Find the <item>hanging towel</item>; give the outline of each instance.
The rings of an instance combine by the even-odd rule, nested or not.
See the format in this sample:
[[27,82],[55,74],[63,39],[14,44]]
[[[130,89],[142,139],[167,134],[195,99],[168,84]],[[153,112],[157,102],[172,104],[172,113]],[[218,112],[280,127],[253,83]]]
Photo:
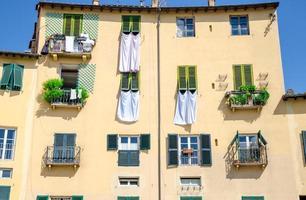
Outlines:
[[188,101],[187,100],[186,113],[186,124],[193,124],[196,120],[197,104],[197,95],[196,91],[193,93],[189,91],[187,91]]
[[78,89],[78,98],[81,99],[82,97],[82,89]]
[[182,94],[179,90],[177,97],[176,110],[174,119],[174,123],[180,125],[186,125],[186,108],[188,99],[187,92],[187,91],[184,93]]
[[74,52],[74,41],[75,37],[73,36],[65,36],[65,51],[68,52]]
[[139,71],[140,61],[140,39],[141,41],[140,33],[139,33],[136,35],[132,34],[132,39],[131,58],[130,67],[130,71],[135,72]]
[[117,116],[121,121],[125,121],[129,122],[133,121],[133,118],[131,108],[131,91],[126,91],[128,92],[121,91],[121,93],[119,99],[118,105]]
[[121,35],[120,50],[119,68],[119,71],[122,72],[130,72],[130,68],[131,54],[132,36],[132,33],[126,34],[122,33]]
[[131,92],[131,109],[132,113],[133,121],[137,121],[139,117],[139,95],[140,97],[139,91],[135,92]]
[[76,89],[71,89],[70,94],[70,100],[74,100],[77,99],[77,94]]

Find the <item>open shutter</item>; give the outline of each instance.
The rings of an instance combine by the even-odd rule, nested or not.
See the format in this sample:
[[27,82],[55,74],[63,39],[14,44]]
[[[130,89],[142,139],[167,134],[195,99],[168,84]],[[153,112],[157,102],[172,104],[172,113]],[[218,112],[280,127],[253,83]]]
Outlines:
[[210,165],[212,164],[211,151],[211,139],[209,134],[201,134],[201,164],[205,166],[206,165]]
[[122,73],[121,76],[121,90],[128,90],[130,89],[129,84],[130,80],[129,77],[129,73]]
[[122,32],[127,33],[129,33],[131,31],[130,20],[130,16],[122,16]]
[[187,74],[186,70],[187,71],[185,66],[179,66],[178,69],[178,80],[179,90],[187,90],[187,79],[186,74]]
[[51,35],[56,34],[60,34],[65,33],[62,31],[66,29],[63,29],[64,14],[58,13],[46,13],[45,20],[46,29],[45,32],[45,38],[48,39]]
[[133,16],[131,17],[132,21],[132,32],[135,33],[139,33],[140,31],[140,16]]
[[83,14],[82,25],[82,30],[81,32],[89,34],[90,39],[92,39],[97,40],[98,36],[99,28],[99,15],[97,14],[85,13]]
[[3,67],[2,77],[0,87],[1,85],[1,89],[6,89],[9,85],[10,81],[13,71],[14,65],[12,64],[4,64]]
[[234,78],[234,88],[235,90],[239,90],[240,86],[243,84],[242,81],[242,70],[240,65],[235,65],[233,66]]
[[37,200],[48,200],[49,198],[49,196],[47,195],[38,195],[36,199]]
[[302,136],[304,151],[304,157],[306,163],[306,131],[302,131]]
[[264,138],[261,133],[261,131],[259,131],[258,134],[258,138],[260,142],[264,145],[268,144],[267,143],[267,142]]
[[178,138],[177,134],[169,134],[168,137],[168,164],[169,166],[174,165],[174,166],[178,165]]
[[137,73],[131,73],[131,90],[134,91],[138,91],[139,89],[139,72]]
[[18,90],[20,90],[22,88],[22,84],[23,74],[24,66],[20,65],[14,65],[14,80],[13,89]]
[[72,196],[72,200],[83,200],[83,196],[77,195],[79,196]]
[[118,141],[117,137],[118,138],[117,134],[110,134],[108,135],[107,136],[107,150],[117,150],[118,148]]
[[253,85],[252,69],[252,66],[250,65],[244,65],[244,85]]
[[79,36],[82,31],[82,15],[74,15],[74,19],[73,30],[74,28],[73,33],[74,36]]
[[72,34],[72,22],[73,18],[72,20],[72,15],[66,15],[65,13],[64,18],[64,26],[63,30],[64,29],[63,33],[67,36],[73,35]]
[[231,140],[230,146],[234,145],[236,143],[237,145],[239,135],[238,130],[235,136],[232,141]]
[[150,134],[141,134],[140,137],[140,150],[149,150],[150,148]]
[[188,76],[189,90],[197,90],[197,71],[195,66],[190,66],[188,69]]

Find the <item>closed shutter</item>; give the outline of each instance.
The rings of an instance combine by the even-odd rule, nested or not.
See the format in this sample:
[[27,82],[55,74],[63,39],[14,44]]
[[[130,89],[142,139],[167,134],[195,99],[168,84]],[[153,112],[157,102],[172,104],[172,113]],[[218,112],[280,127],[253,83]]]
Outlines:
[[149,150],[150,148],[150,134],[141,134],[140,137],[140,150]]
[[16,90],[20,90],[22,88],[22,84],[23,74],[24,66],[20,65],[14,65],[14,83],[13,87],[15,87],[12,89]]
[[131,31],[130,20],[130,16],[122,16],[122,32],[127,33],[129,33]]
[[138,91],[139,89],[139,72],[137,73],[131,73],[131,90],[134,91]]
[[139,200],[139,197],[129,197],[129,199],[127,200]]
[[45,37],[46,39],[50,37],[51,35],[56,34],[60,34],[64,33],[65,35],[65,32],[63,32],[63,27],[64,15],[60,13],[46,13],[45,22],[46,26]]
[[122,73],[121,76],[121,90],[128,90],[130,89],[129,84],[130,86],[129,82],[130,83],[129,73]]
[[169,134],[168,137],[168,164],[169,166],[174,165],[178,165],[178,136],[175,134]]
[[239,90],[240,86],[243,84],[242,81],[242,69],[240,65],[235,65],[233,66],[234,78],[234,88],[235,90]]
[[83,196],[77,195],[79,196],[72,196],[72,200],[83,200]]
[[98,38],[99,24],[99,16],[100,15],[96,14],[85,13],[83,16],[82,24],[83,24],[82,32],[85,33],[89,34],[90,39],[92,39],[96,40]]
[[139,200],[139,197],[118,197],[117,200]]
[[10,200],[10,188],[11,190],[10,186],[0,186],[0,200]]
[[6,88],[10,86],[10,81],[13,71],[14,65],[12,64],[4,64],[3,67],[2,77],[0,87],[1,85],[1,89],[8,89]]
[[202,197],[194,196],[184,196],[179,198],[181,199],[179,200],[202,200]]
[[72,24],[73,22],[72,15],[64,15],[64,31],[63,31],[66,36],[68,36],[72,35]]
[[74,36],[79,36],[82,31],[82,15],[74,15],[74,19],[73,30],[74,28],[73,33]]
[[250,65],[244,65],[244,85],[249,85],[247,86],[253,85],[252,69],[252,66]]
[[306,131],[302,131],[302,136],[304,151],[304,157],[306,163]]
[[118,138],[117,134],[110,134],[108,135],[107,136],[107,150],[117,150],[118,146],[118,141],[117,137]]
[[45,195],[38,195],[36,199],[37,200],[48,200],[49,198],[49,196]]
[[201,134],[201,164],[204,165],[210,165],[212,164],[211,151],[211,139],[209,134]]
[[179,90],[187,90],[187,79],[186,74],[187,74],[186,70],[187,71],[185,66],[179,66],[178,69],[178,80]]
[[243,195],[242,200],[264,200],[264,197],[248,196],[244,196]]
[[131,17],[132,19],[132,31],[133,33],[137,33],[140,32],[140,16],[133,16]]
[[196,90],[197,88],[197,71],[195,66],[190,66],[188,69],[188,78],[189,90]]

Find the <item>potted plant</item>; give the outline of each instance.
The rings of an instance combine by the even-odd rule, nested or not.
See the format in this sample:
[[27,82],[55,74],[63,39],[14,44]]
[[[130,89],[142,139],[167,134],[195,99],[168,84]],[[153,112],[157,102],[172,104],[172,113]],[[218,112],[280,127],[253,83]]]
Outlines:
[[43,94],[43,98],[49,103],[53,102],[54,100],[59,98],[63,96],[64,93],[61,88],[63,85],[63,80],[61,79],[51,79],[44,82],[43,87],[44,91]]

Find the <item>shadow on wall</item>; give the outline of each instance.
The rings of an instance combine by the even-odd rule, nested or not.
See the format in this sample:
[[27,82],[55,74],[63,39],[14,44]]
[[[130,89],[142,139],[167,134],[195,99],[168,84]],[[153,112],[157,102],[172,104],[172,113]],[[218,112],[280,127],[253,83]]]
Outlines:
[[260,117],[261,113],[260,111],[252,110],[237,110],[234,112],[230,109],[227,103],[227,98],[225,97],[224,96],[218,107],[218,110],[222,112],[224,120],[234,121],[237,120],[242,120],[251,123],[255,121],[256,121],[256,119]]
[[290,99],[286,101],[283,101],[281,98],[273,114],[276,115],[284,115],[289,114],[287,115],[294,114],[306,114],[306,102],[304,99],[300,99],[294,100],[295,99]]

